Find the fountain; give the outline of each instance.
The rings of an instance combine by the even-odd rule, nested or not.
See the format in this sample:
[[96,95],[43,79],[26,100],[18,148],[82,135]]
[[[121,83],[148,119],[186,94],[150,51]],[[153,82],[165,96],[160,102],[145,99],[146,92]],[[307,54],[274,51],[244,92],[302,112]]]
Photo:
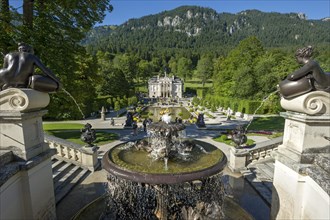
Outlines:
[[119,145],[113,148],[106,153],[103,158],[103,167],[108,173],[108,201],[107,210],[102,217],[112,219],[193,219],[197,218],[204,219],[218,219],[223,218],[224,189],[220,180],[221,176],[221,172],[226,164],[227,160],[225,155],[213,145],[199,141],[184,139],[184,134],[185,125],[177,123],[171,123],[169,114],[165,112],[160,122],[154,123],[148,126],[149,137],[138,141]]

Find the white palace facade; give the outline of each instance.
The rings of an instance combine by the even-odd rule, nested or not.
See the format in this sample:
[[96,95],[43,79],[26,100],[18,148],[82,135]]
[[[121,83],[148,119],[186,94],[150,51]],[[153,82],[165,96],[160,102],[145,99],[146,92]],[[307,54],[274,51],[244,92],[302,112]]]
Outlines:
[[183,92],[183,81],[179,78],[174,76],[170,77],[168,77],[165,73],[165,76],[163,77],[156,76],[149,79],[148,84],[149,98],[159,98],[157,97],[166,98],[182,98]]

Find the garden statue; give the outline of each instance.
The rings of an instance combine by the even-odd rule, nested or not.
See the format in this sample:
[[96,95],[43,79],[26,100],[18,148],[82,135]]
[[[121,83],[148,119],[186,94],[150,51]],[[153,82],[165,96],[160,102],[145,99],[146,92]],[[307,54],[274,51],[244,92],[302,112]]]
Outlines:
[[242,126],[238,126],[234,131],[233,129],[232,136],[232,141],[236,144],[236,148],[239,148],[240,147],[247,142],[247,138],[245,134],[245,132]]
[[281,106],[285,109],[291,111],[303,113],[311,115],[315,115],[330,114],[330,73],[324,72],[321,68],[317,62],[311,59],[313,48],[310,46],[297,50],[295,55],[298,63],[303,64],[301,68],[292,73],[284,80],[279,84],[279,91],[282,95],[281,102]]
[[198,116],[196,124],[198,127],[205,127],[204,114],[202,113],[201,112]]
[[132,126],[133,118],[133,113],[131,112],[127,112],[125,124],[125,127],[131,127]]
[[[4,61],[3,67],[0,71],[0,90],[4,90],[8,88],[31,88],[43,92],[54,92],[60,89],[61,85],[59,80],[35,55],[32,47],[24,43],[18,43],[18,52],[14,52],[10,53],[5,56]],[[43,73],[48,76],[34,75],[34,69],[36,65]]]
[[88,144],[89,147],[93,147],[92,141],[93,143],[96,139],[96,136],[95,131],[96,130],[92,129],[92,125],[88,123],[85,124],[83,129],[81,129],[81,140]]
[[317,62],[311,59],[313,48],[310,46],[303,48],[297,50],[295,55],[298,63],[304,66],[289,75],[288,75],[286,79],[282,81],[279,85],[280,92],[284,98],[290,99],[312,91],[324,91],[330,93],[330,73],[325,73],[321,68]]
[[106,118],[105,114],[106,116],[106,111],[104,106],[102,106],[101,111],[101,120],[103,120],[103,122]]

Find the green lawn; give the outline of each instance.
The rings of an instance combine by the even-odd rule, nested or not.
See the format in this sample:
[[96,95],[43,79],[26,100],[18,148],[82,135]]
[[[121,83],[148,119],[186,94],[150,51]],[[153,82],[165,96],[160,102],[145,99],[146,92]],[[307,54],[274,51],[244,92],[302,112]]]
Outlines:
[[[202,83],[193,83],[185,82],[184,85],[186,87],[193,88],[198,87],[196,88],[200,88],[202,87]],[[213,85],[213,83],[206,83],[205,82],[204,87],[212,87]]]
[[84,124],[76,123],[43,123],[43,128],[45,131],[52,130],[79,130],[83,128],[84,128]]
[[[227,135],[222,135],[220,136],[212,139],[218,142],[224,143],[231,146],[235,146],[236,145],[232,140],[227,138]],[[255,143],[252,139],[248,139],[246,143],[247,146],[253,145]]]
[[[68,141],[82,145],[83,145],[87,144],[81,140],[80,139],[81,132],[80,130],[85,127],[84,126],[83,124],[75,123],[53,123],[49,124],[43,124],[44,131],[48,134],[52,135],[56,137],[64,139]],[[96,130],[96,139],[93,143],[97,145],[103,145],[114,141],[118,139],[118,135],[113,133],[109,133],[103,130]]]
[[252,123],[251,124],[248,128],[248,130],[261,130],[274,131],[272,130],[280,131],[284,130],[284,126],[285,120],[283,117],[277,116],[279,117],[262,117],[253,119]]

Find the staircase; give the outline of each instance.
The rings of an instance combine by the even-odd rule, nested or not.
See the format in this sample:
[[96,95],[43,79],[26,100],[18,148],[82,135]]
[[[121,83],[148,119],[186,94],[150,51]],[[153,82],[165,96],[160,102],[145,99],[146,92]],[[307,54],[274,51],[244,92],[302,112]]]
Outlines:
[[257,162],[249,164],[246,170],[242,170],[241,172],[243,176],[248,182],[268,205],[269,206],[271,206],[273,181],[274,171],[274,159],[270,158],[260,160]]
[[53,160],[52,158],[52,167],[53,175],[54,187],[56,204],[58,204],[73,188],[75,186],[81,181],[87,177],[87,176],[92,172],[87,169],[82,168],[76,165],[64,161],[58,160],[54,158]]

